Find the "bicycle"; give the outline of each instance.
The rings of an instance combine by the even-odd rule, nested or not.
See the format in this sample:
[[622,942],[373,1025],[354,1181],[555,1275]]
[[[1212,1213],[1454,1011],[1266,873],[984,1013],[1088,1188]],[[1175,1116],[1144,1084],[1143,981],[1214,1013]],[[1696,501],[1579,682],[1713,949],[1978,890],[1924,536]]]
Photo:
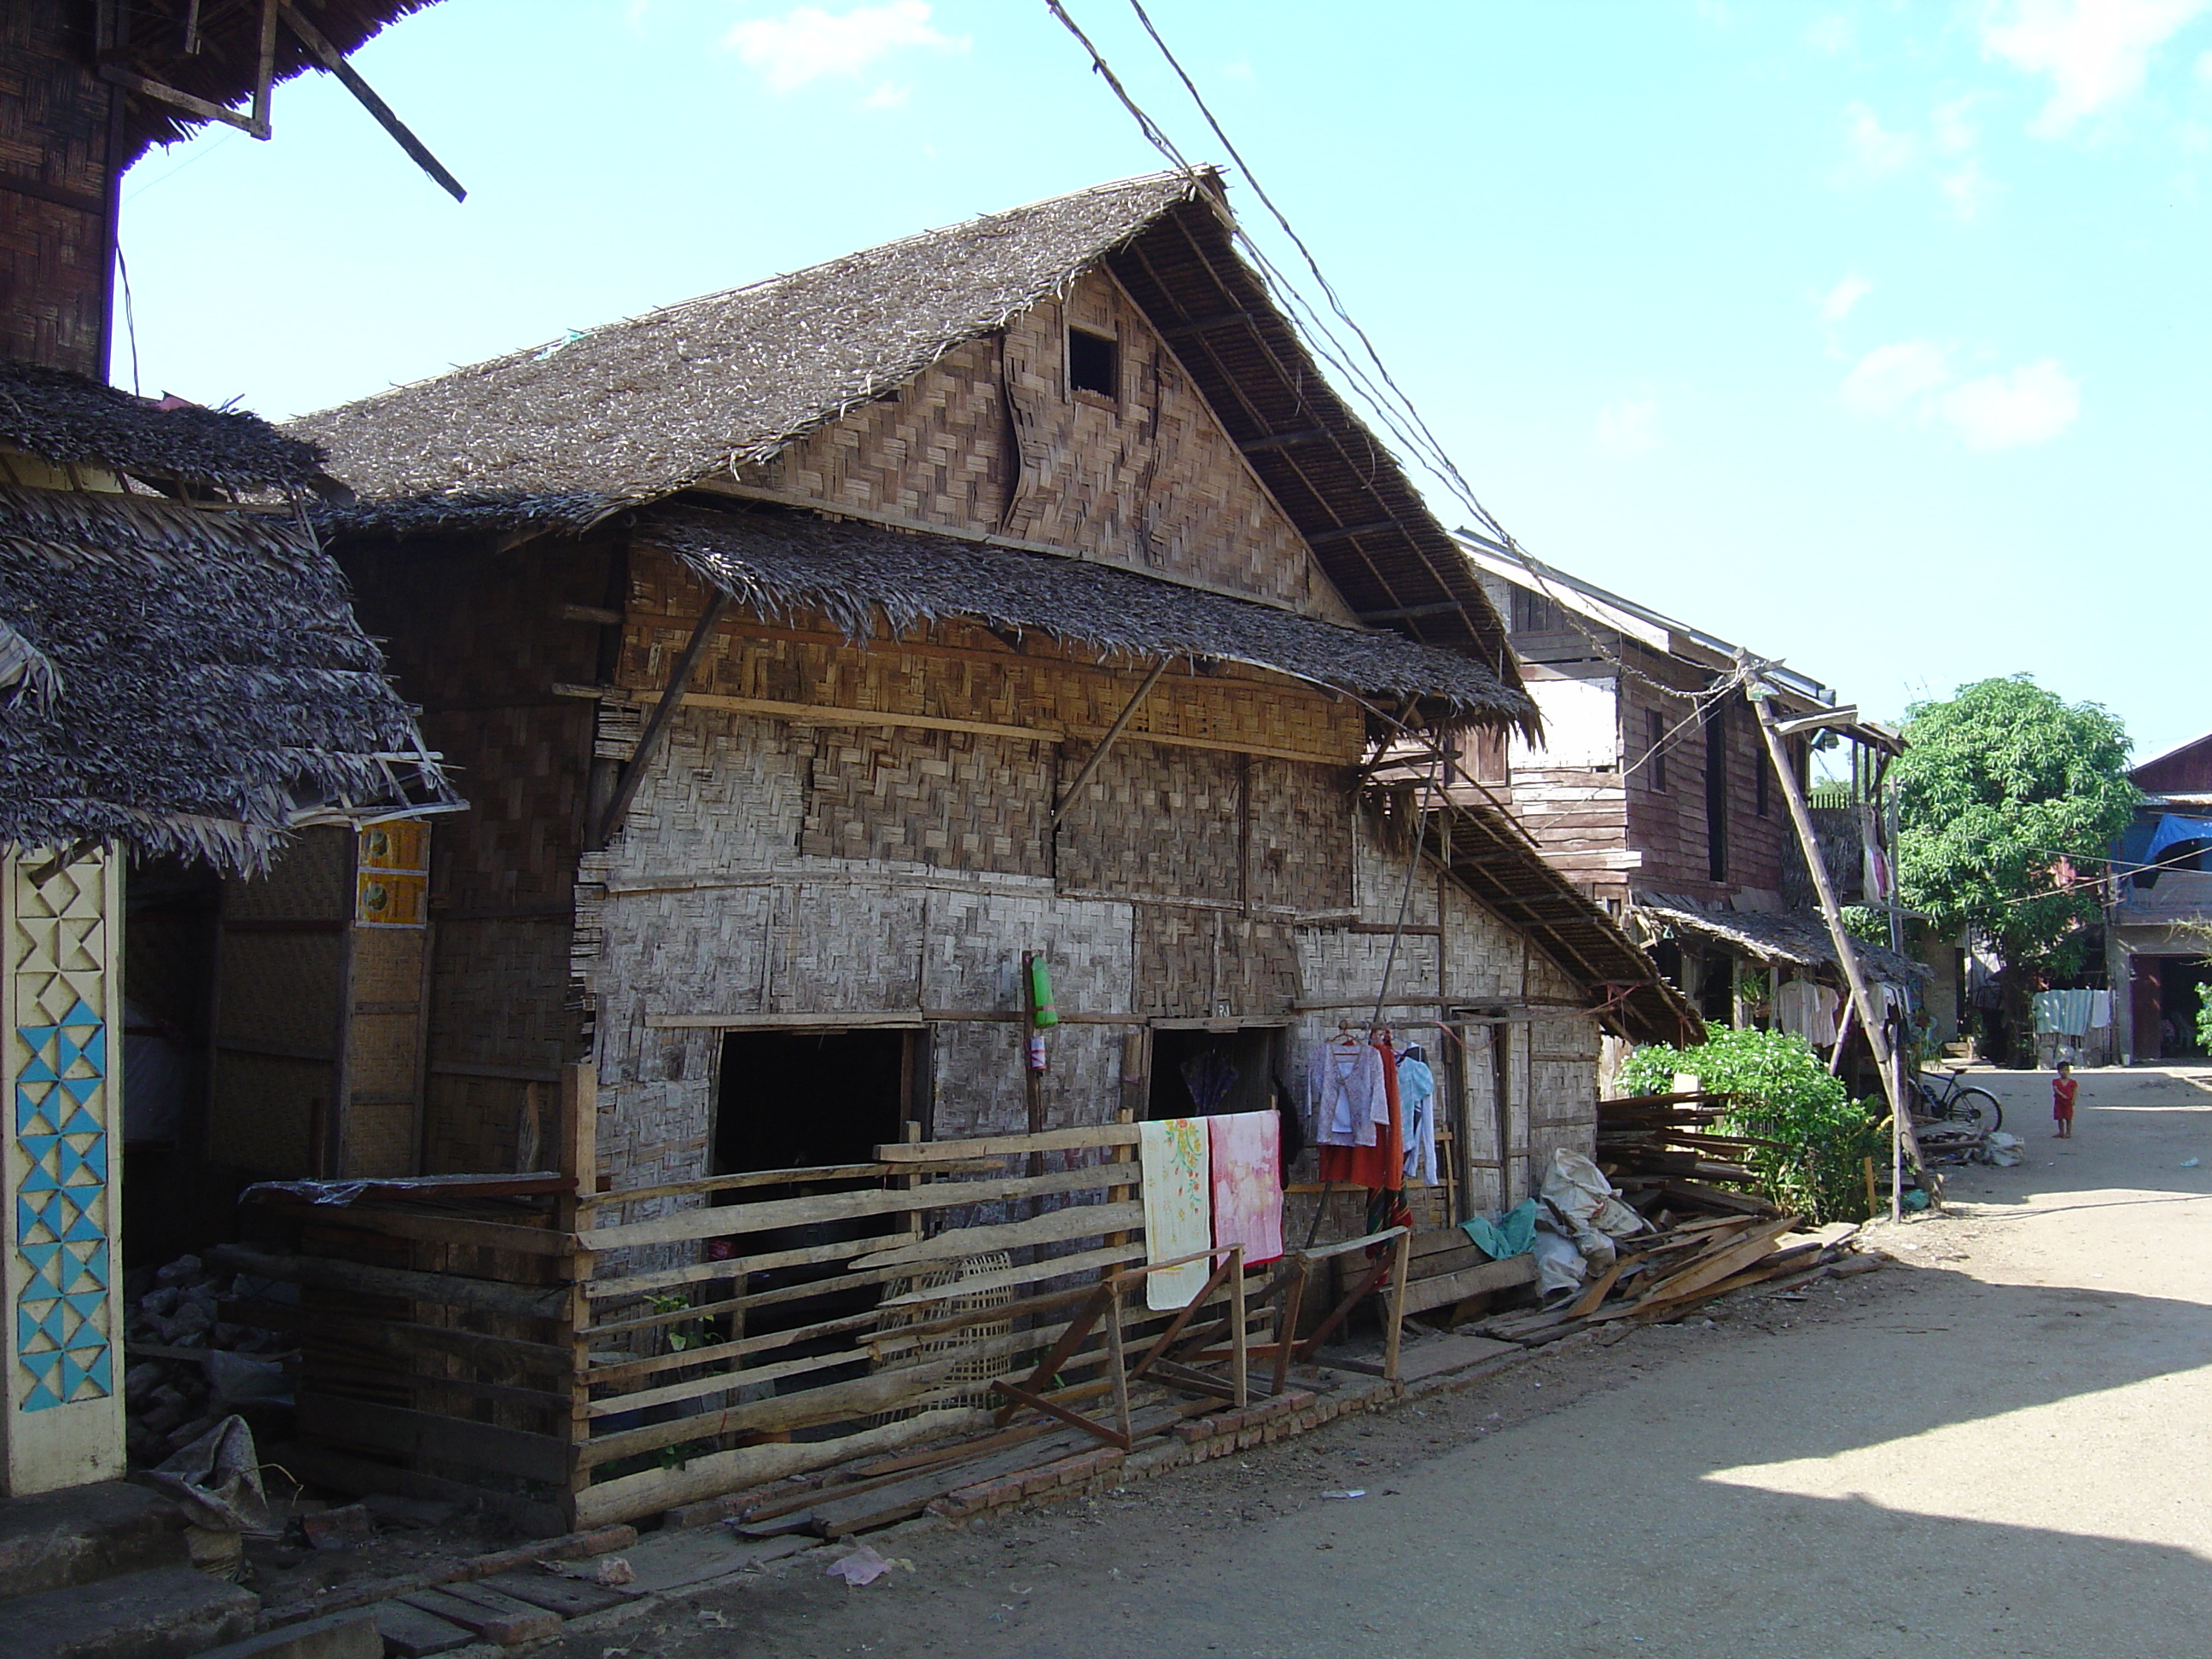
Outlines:
[[2002,1109],[1995,1096],[1983,1087],[1963,1085],[1961,1072],[1948,1069],[1940,1083],[1934,1083],[1928,1073],[1921,1073],[1913,1085],[1919,1105],[1914,1115],[1915,1121],[1948,1121],[1969,1124],[1984,1138],[1998,1131],[2002,1126]]

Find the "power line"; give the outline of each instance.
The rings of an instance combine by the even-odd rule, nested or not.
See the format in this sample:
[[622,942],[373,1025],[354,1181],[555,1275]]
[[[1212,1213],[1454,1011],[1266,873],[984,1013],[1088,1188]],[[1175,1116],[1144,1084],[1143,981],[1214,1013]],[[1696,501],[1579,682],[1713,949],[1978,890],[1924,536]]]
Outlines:
[[[1338,374],[1383,428],[1457,498],[1528,576],[1537,590],[1559,606],[1594,650],[1623,677],[1643,684],[1668,699],[1690,702],[1692,721],[1735,687],[1726,683],[1702,692],[1683,692],[1627,662],[1584,623],[1547,580],[1546,571],[1488,510],[1385,363],[1376,343],[1352,315],[1310,247],[1264,185],[1146,10],[1141,0],[1129,0],[1133,13],[1253,192],[1298,253],[1334,316],[1358,343],[1358,352],[1345,344],[1330,325],[1243,226],[1231,220],[1231,233],[1252,261],[1263,285],[1316,357]],[[1045,0],[1050,12],[1083,46],[1093,65],[1148,140],[1181,172],[1197,172],[1163,128],[1142,106],[1060,0]]]

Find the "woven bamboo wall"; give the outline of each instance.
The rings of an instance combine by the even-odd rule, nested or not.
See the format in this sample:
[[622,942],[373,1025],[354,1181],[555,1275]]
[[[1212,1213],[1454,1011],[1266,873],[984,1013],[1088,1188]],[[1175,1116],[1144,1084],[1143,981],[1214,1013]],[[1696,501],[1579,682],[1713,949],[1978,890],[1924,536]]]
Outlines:
[[[1109,276],[1097,270],[1079,280],[1065,301],[1048,301],[1009,325],[1003,336],[959,346],[898,392],[865,406],[763,465],[743,470],[742,481],[782,494],[915,521],[1005,535],[1267,598],[1337,621],[1352,620],[1301,540],[1151,326]],[[1067,387],[1065,332],[1072,325],[1117,340],[1121,386],[1116,399]],[[1018,429],[1019,467],[1009,465],[1009,432]]]
[[570,994],[570,913],[594,747],[596,703],[553,689],[600,682],[612,658],[614,629],[565,615],[565,606],[620,602],[618,544],[551,540],[501,553],[458,550],[449,544],[347,551],[343,556],[365,629],[388,640],[389,661],[404,694],[422,705],[425,738],[453,764],[470,811],[439,820],[433,839],[431,1009],[422,1161],[428,1173],[512,1169],[528,1087],[551,1084],[561,1064],[583,1052],[586,1036]]
[[90,26],[84,7],[61,0],[12,0],[0,9],[0,151],[9,175],[25,181],[31,190],[0,189],[0,354],[106,379],[103,351],[108,256],[106,131],[111,100],[121,95],[93,77],[79,54]]

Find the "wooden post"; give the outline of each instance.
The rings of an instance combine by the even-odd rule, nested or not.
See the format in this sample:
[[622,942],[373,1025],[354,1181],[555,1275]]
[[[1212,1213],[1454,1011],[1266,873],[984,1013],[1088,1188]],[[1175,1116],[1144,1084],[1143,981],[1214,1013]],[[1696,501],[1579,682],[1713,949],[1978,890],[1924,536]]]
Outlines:
[[593,850],[603,849],[618,830],[668,727],[680,707],[686,687],[719,620],[732,601],[729,593],[714,589],[683,650],[672,665],[665,684],[639,737],[637,744],[618,775],[611,798],[590,841]]
[[1170,659],[1162,658],[1137,688],[1054,806],[1050,816],[1050,827],[1054,830],[1115,743],[1141,704],[1166,672]]
[[1109,1270],[1108,1275],[1112,1294],[1106,1312],[1105,1344],[1117,1429],[1126,1444],[1133,1443],[1122,1324],[1121,1278]]
[[1389,1295],[1384,1299],[1387,1323],[1383,1374],[1386,1380],[1394,1383],[1398,1381],[1405,1293],[1408,1280],[1411,1231],[1402,1231],[1395,1242]]
[[1844,927],[1802,787],[1776,726],[1768,696],[1753,699],[1762,736],[1787,803],[1830,937],[1850,986],[1852,1005],[1882,1074],[1892,1111],[1892,1220],[1899,1219],[1902,1167],[1908,1146],[1916,1167],[1920,1164],[1919,1150],[1910,1123],[1901,1071],[1865,979],[1855,941]]
[[1231,1249],[1229,1285],[1231,1317],[1231,1365],[1234,1407],[1242,1410],[1249,1404],[1249,1340],[1243,1248],[1241,1244]]
[[[556,1146],[556,1169],[573,1183],[555,1202],[555,1224],[564,1232],[574,1236],[597,1188],[597,1076],[595,1065],[586,1061],[566,1065],[562,1071]],[[565,1261],[568,1291],[564,1324],[571,1353],[567,1457],[569,1479],[560,1500],[569,1525],[574,1526],[578,1498],[590,1474],[580,1456],[591,1436],[589,1358],[591,1316],[587,1291],[592,1271],[592,1254],[578,1248]]]

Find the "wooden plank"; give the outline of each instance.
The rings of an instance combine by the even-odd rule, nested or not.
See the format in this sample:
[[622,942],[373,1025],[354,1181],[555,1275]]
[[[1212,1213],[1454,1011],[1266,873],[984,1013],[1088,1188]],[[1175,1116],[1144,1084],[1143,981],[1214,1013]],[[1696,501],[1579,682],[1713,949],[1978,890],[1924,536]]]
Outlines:
[[875,1190],[815,1195],[753,1204],[703,1207],[644,1222],[592,1229],[580,1235],[583,1247],[595,1251],[739,1235],[744,1233],[1042,1196],[1087,1191],[1134,1180],[1135,1164],[1101,1166],[1039,1175],[937,1183],[908,1190]]
[[700,1501],[849,1460],[989,1426],[991,1413],[980,1408],[957,1407],[927,1411],[913,1418],[827,1440],[753,1445],[692,1458],[681,1468],[648,1470],[584,1486],[576,1494],[577,1525],[592,1528],[650,1515],[678,1504]]
[[398,1656],[399,1659],[422,1659],[467,1645],[478,1639],[473,1631],[403,1601],[380,1602],[370,1609],[387,1654]]
[[1472,1242],[1462,1230],[1455,1226],[1444,1229],[1419,1232],[1413,1235],[1410,1249],[1411,1258],[1416,1264],[1431,1256],[1466,1248],[1473,1248]]
[[303,1310],[295,1304],[250,1300],[219,1304],[218,1316],[222,1321],[263,1328],[307,1333],[359,1345],[401,1358],[427,1351],[527,1370],[567,1372],[572,1362],[567,1347],[436,1326],[349,1316],[327,1310]]
[[[865,1350],[852,1348],[751,1367],[730,1369],[635,1393],[594,1399],[589,1402],[586,1414],[590,1419],[617,1415],[734,1390],[750,1385],[762,1385],[865,1362],[869,1358]],[[695,1361],[709,1358],[720,1352],[720,1345],[691,1353]],[[590,1381],[594,1387],[604,1386],[606,1381],[595,1372]]]
[[601,1611],[639,1598],[640,1592],[546,1572],[515,1571],[495,1575],[475,1582],[482,1587],[548,1610],[568,1619]]
[[[963,1363],[1009,1357],[1059,1341],[1070,1327],[1057,1324],[990,1339],[912,1365],[887,1369],[865,1377],[738,1404],[594,1438],[577,1449],[580,1467],[594,1467],[622,1457],[692,1440],[752,1431],[789,1431],[926,1401],[952,1388],[974,1388],[974,1382],[953,1383],[955,1372]],[[864,1362],[866,1355],[857,1351],[790,1363],[797,1364]]]
[[1112,1267],[1141,1259],[1146,1252],[1140,1244],[1107,1247],[1060,1257],[1044,1258],[1022,1266],[969,1276],[945,1286],[912,1291],[886,1298],[878,1304],[880,1310],[890,1310],[1001,1288],[1015,1287],[1042,1279]]
[[1302,1249],[1293,1253],[1311,1263],[1394,1240],[1408,1231],[1401,1227],[1395,1227],[1376,1233]]
[[361,1401],[301,1394],[295,1409],[301,1435],[338,1443],[452,1461],[476,1468],[560,1485],[568,1478],[567,1448],[561,1439],[485,1423],[449,1418]]
[[546,1639],[559,1634],[562,1621],[560,1614],[464,1582],[437,1589],[408,1592],[398,1599],[407,1605],[476,1632],[483,1640],[506,1646]]
[[639,1188],[611,1191],[587,1195],[578,1201],[580,1209],[617,1208],[629,1203],[666,1197],[700,1194],[781,1184],[810,1184],[836,1181],[878,1179],[890,1172],[890,1165],[880,1163],[864,1163],[825,1166],[813,1166],[782,1170],[751,1170]]
[[564,1256],[576,1249],[575,1236],[556,1230],[392,1209],[312,1205],[295,1202],[267,1206],[316,1225],[372,1232],[386,1237],[467,1247],[495,1249],[537,1256]]
[[945,1141],[886,1144],[875,1148],[876,1157],[889,1163],[931,1164],[951,1158],[1028,1154],[1033,1152],[1136,1145],[1141,1137],[1136,1125],[1118,1123],[1042,1131],[1033,1134],[1012,1134]]
[[1484,1263],[1454,1273],[1412,1280],[1401,1292],[1386,1290],[1384,1297],[1398,1300],[1402,1315],[1424,1313],[1474,1295],[1486,1293],[1535,1281],[1536,1273],[1534,1256],[1522,1255]]
[[273,1255],[226,1243],[210,1252],[210,1259],[229,1271],[318,1288],[395,1297],[524,1317],[559,1319],[566,1310],[568,1292],[565,1287],[530,1288],[454,1275],[363,1265],[331,1258]]
[[892,1248],[860,1260],[854,1267],[914,1265],[974,1255],[1142,1228],[1144,1207],[1139,1200],[1125,1203],[1076,1206],[1052,1212],[1022,1222],[952,1230],[927,1239]]

